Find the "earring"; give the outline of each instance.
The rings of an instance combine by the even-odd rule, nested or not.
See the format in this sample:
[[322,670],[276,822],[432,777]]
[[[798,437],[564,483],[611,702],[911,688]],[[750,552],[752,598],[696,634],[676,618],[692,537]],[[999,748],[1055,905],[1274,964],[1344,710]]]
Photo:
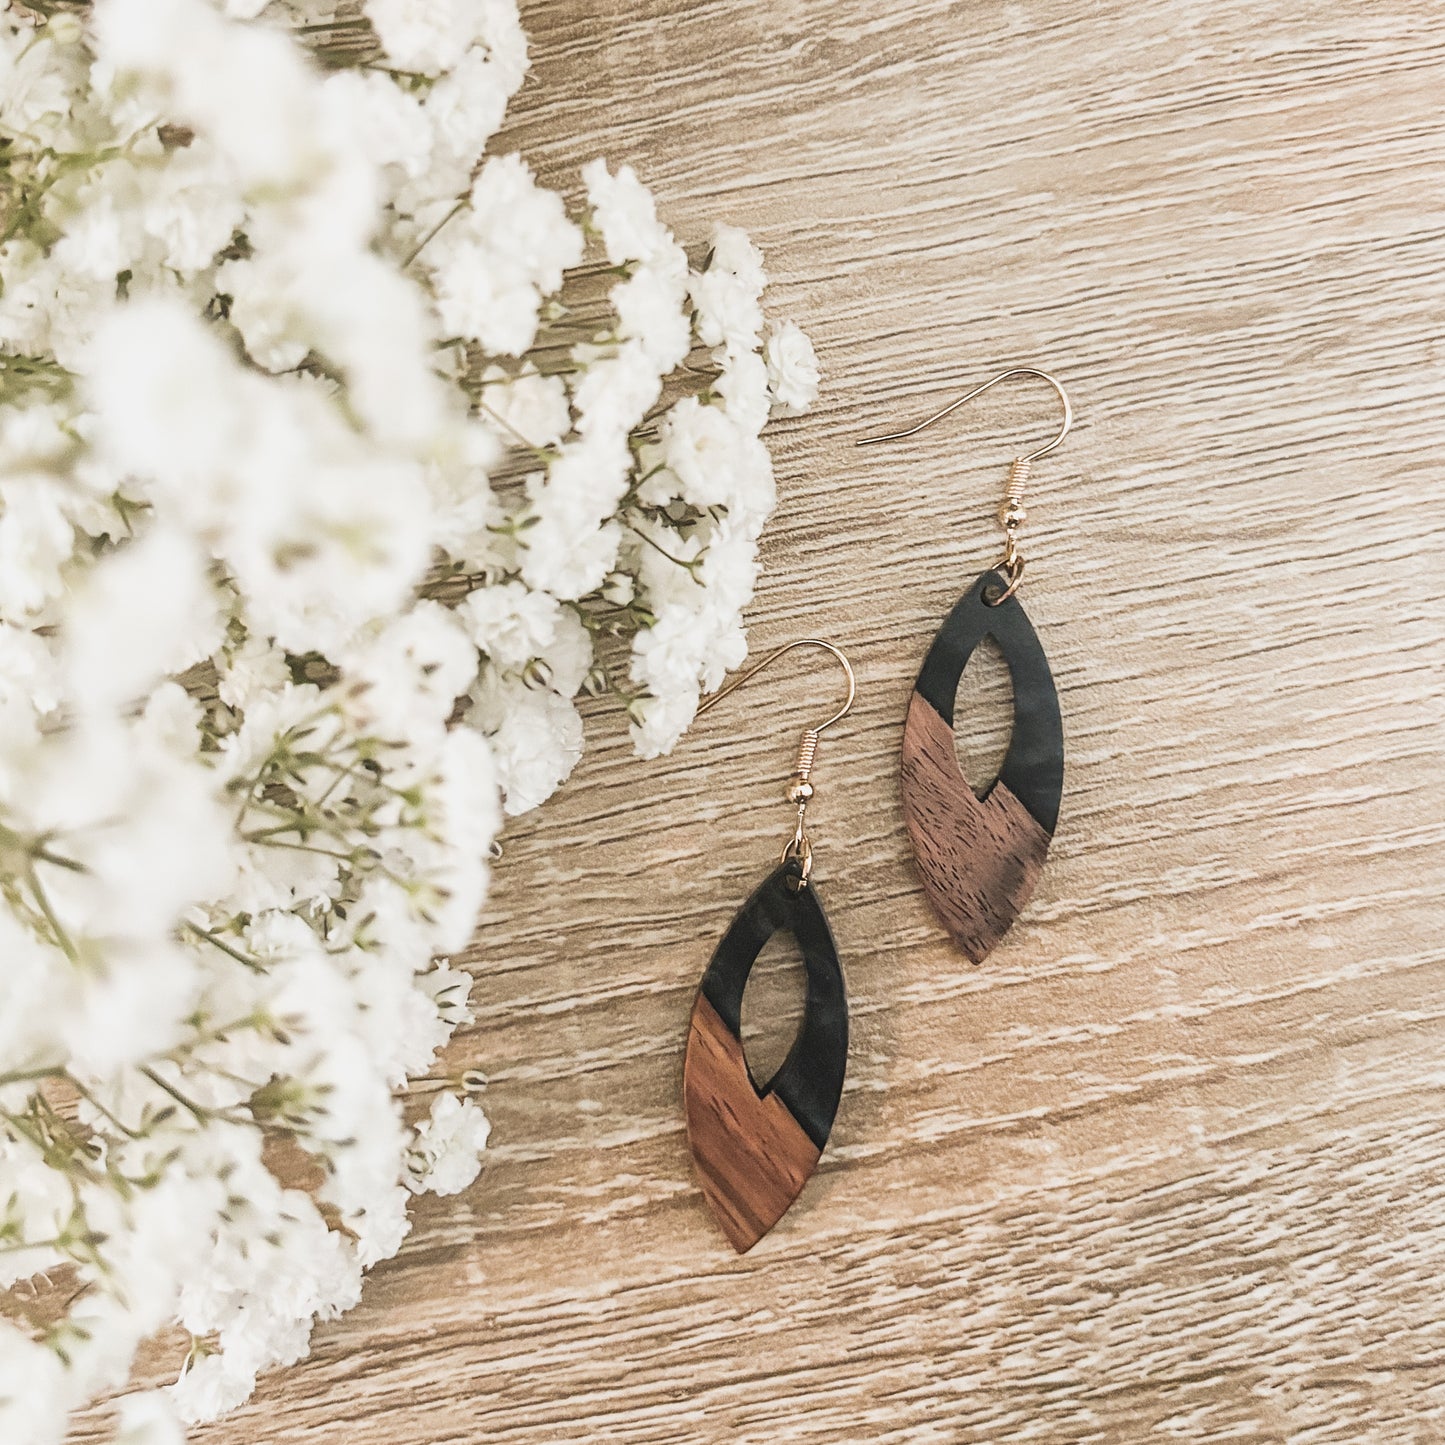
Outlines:
[[[685,1056],[683,1093],[688,1140],[704,1196],[728,1240],[742,1254],[771,1229],[794,1202],[817,1165],[837,1111],[846,1069],[848,1025],[845,985],[831,931],[811,876],[813,853],[805,828],[806,808],[815,791],[811,779],[820,735],[847,715],[857,690],[851,665],[838,647],[816,639],[803,639],[779,648],[698,708],[701,715],[791,650],[818,646],[835,656],[847,676],[847,695],[841,707],[824,722],[804,732],[785,797],[797,808],[796,823],[778,864],[745,903],[722,938],[703,977],[692,1011]],[[766,1086],[755,1085],[744,1055],[740,1027],[742,998],[749,974],[764,945],[780,928],[792,932],[806,967],[804,1019],[786,1057]]]
[[[1017,597],[1025,566],[1016,538],[1027,517],[1021,498],[1033,462],[1055,450],[1072,427],[1072,411],[1065,390],[1051,375],[1032,368],[1014,368],[998,374],[908,430],[860,440],[859,446],[910,438],[1004,380],[1035,376],[1053,388],[1063,406],[1063,424],[1050,442],[1012,462],[998,517],[1007,537],[1003,556],[977,579],[948,616],[926,656],[910,700],[902,747],[901,776],[903,811],[925,892],[937,917],[965,955],[979,964],[1007,932],[1034,891],[1057,823],[1063,783],[1063,738],[1057,694],[1044,651]],[[1010,669],[1014,700],[1013,730],[1007,752],[994,784],[979,797],[964,778],[954,749],[954,702],[963,670],[980,642],[992,636]]]

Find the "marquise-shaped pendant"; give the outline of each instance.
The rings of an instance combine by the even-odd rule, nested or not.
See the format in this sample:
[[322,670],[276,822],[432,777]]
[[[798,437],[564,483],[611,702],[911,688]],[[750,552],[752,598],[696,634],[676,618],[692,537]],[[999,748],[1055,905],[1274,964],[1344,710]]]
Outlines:
[[[749,898],[724,935],[703,978],[691,1016],[684,1067],[684,1100],[688,1138],[702,1190],[726,1237],[741,1254],[756,1244],[788,1210],[813,1172],[830,1133],[844,1082],[849,1037],[845,986],[833,938],[814,886],[802,882],[799,864],[792,860],[778,867]],[[754,1084],[744,1055],[740,1030],[741,1003],[748,977],[764,945],[779,928],[793,933],[806,966],[805,1012],[793,1045],[771,1080],[761,1089]]]
[[[1063,783],[1063,739],[1057,693],[1043,649],[1016,595],[991,606],[984,598],[1003,594],[1008,584],[998,572],[982,574],[946,619],[923,664],[911,698],[903,740],[901,777],[904,815],[926,894],[937,916],[962,951],[977,964],[1005,934],[1033,893],[1057,823]],[[1014,700],[1012,738],[996,780],[980,798],[962,774],[954,744],[954,702],[963,670],[978,645],[991,635],[1010,668]]]

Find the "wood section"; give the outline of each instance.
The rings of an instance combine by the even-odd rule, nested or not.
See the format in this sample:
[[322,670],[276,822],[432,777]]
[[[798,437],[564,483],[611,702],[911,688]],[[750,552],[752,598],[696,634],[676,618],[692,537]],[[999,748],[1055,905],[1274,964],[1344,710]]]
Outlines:
[[772,1091],[759,1095],[749,1074],[741,1043],[701,992],[695,1002],[688,1035],[684,1071],[684,1104],[689,1142],[702,1192],[730,1243],[743,1254],[771,1230],[795,1200],[816,1167],[821,1152],[784,1104]]
[[[1445,39],[1438,0],[1092,0],[523,0],[536,64],[499,142],[569,187],[592,156],[635,165],[679,235],[699,243],[717,218],[745,226],[767,254],[771,314],[795,316],[815,337],[826,376],[820,411],[770,429],[781,495],[750,620],[753,655],[807,633],[841,644],[859,673],[855,711],[823,740],[809,820],[830,921],[847,964],[852,1035],[847,1091],[821,1168],[792,1217],[742,1260],[708,1244],[678,1105],[681,1045],[703,958],[779,843],[778,786],[833,680],[805,669],[742,690],[665,760],[636,761],[617,708],[589,706],[587,756],[561,795],[510,826],[470,966],[476,1017],[437,1069],[482,1068],[493,1135],[483,1176],[460,1197],[418,1200],[402,1255],[374,1272],[359,1310],[316,1328],[314,1357],[269,1377],[252,1406],[196,1434],[195,1445],[836,1445],[1431,1444],[1445,1439],[1445,601],[1445,466],[1441,453]],[[927,908],[899,811],[902,705],[942,616],[999,548],[994,513],[1009,457],[1052,432],[1046,391],[1002,386],[911,442],[859,452],[854,437],[910,421],[1012,361],[1045,365],[1068,385],[1079,420],[1064,445],[1032,469],[1022,597],[1058,683],[1069,752],[1065,816],[1029,911],[980,970],[965,961]],[[74,1432],[87,1445],[111,1445],[114,1424],[96,1410]]]
[[1051,838],[1000,778],[982,800],[975,794],[959,769],[952,729],[919,692],[912,693],[903,736],[901,778],[903,813],[919,873],[931,906],[953,940],[973,963],[981,962],[1005,935],[1035,890]]

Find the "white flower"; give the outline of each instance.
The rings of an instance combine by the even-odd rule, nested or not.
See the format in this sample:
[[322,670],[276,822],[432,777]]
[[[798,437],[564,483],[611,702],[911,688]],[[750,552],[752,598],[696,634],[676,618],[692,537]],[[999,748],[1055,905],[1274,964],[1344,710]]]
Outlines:
[[490,1133],[490,1122],[473,1101],[443,1091],[434,1101],[428,1118],[416,1130],[414,1178],[416,1190],[441,1195],[456,1195],[473,1182],[480,1169],[481,1157]]
[[168,673],[179,672],[206,657],[220,644],[222,623],[218,600],[197,545],[182,532],[161,525],[153,527],[91,568],[82,586],[77,588],[64,641],[64,652],[72,695],[87,706],[113,707],[142,696]]
[[595,469],[600,460],[613,475],[628,464],[625,450],[627,437],[659,397],[661,373],[644,340],[634,338],[619,348],[614,356],[594,360],[574,390],[574,404],[579,414],[577,429],[592,445],[575,449],[553,466],[553,479],[580,456],[585,458],[578,465]]
[[742,229],[732,226],[719,224],[714,227],[711,252],[707,269],[714,272],[722,272],[731,276],[751,294],[760,295],[766,283],[762,254]]
[[762,358],[754,351],[729,352],[725,357],[722,374],[715,386],[723,401],[724,409],[744,432],[756,436],[768,419],[772,399],[769,389],[769,372]]
[[126,1397],[119,1402],[119,1430],[113,1445],[185,1445],[185,1433],[167,1396],[156,1390]]
[[354,1235],[357,1258],[363,1268],[369,1268],[375,1263],[395,1256],[411,1229],[411,1222],[406,1212],[411,1192],[403,1185],[397,1185],[359,1207],[345,1211],[345,1223]]
[[461,190],[466,175],[500,125],[505,112],[506,103],[519,84],[526,67],[525,44],[523,40],[519,59],[499,62],[494,51],[485,45],[472,46],[453,69],[429,89],[421,105],[436,146],[464,164],[463,180],[447,194]]
[[534,508],[542,515],[553,509],[566,509],[573,517],[601,520],[615,511],[629,484],[632,459],[625,437],[617,427],[598,424],[587,431],[581,439],[564,447],[555,458],[545,478],[545,487],[531,486]]
[[576,694],[592,667],[594,656],[590,634],[574,610],[564,609],[558,618],[553,637],[539,656],[538,661],[546,669],[548,685],[563,697],[571,697]]
[[504,450],[492,427],[480,420],[451,429],[446,450],[430,458],[423,477],[430,497],[434,545],[456,563],[482,573],[501,562],[507,544],[495,529],[503,508],[489,484],[489,474]]
[[65,1434],[69,1397],[60,1360],[54,1352],[30,1341],[11,1323],[0,1321],[0,1438],[26,1445],[60,1445]]
[[[500,825],[500,769],[491,746],[465,726],[448,731],[441,745],[437,771],[424,803],[424,814],[433,849],[426,849],[426,877],[436,895],[430,901],[434,952],[451,953],[464,948],[474,932],[488,879],[485,857]],[[407,838],[417,840],[414,830]]]
[[670,231],[659,221],[653,196],[641,183],[630,165],[621,166],[615,174],[610,173],[604,161],[598,158],[585,166],[582,172],[594,223],[601,232],[609,261],[614,265],[636,262],[650,263],[656,270],[686,281],[686,262]]
[[474,338],[491,351],[507,355],[521,355],[534,341],[541,298],[560,287],[564,270],[582,260],[582,233],[567,220],[561,197],[536,185],[529,168],[517,155],[489,159],[472,185],[468,208],[442,228],[422,254],[434,277],[438,311],[447,333]]
[[255,380],[242,372],[215,336],[177,303],[147,299],[98,316],[84,362],[88,400],[95,413],[95,445],[119,471],[133,474],[146,493],[176,504],[187,526],[220,529],[245,490],[234,464],[256,445],[256,404],[262,400]]
[[416,979],[418,984],[434,1002],[441,1017],[452,1027],[474,1023],[475,1016],[469,1004],[473,981],[472,976],[464,971],[452,968],[444,959]]
[[467,720],[481,731],[490,742],[507,815],[517,815],[531,810],[548,799],[571,773],[582,753],[583,732],[581,720],[572,702],[547,689],[531,689],[521,682],[492,680],[481,687]]
[[135,723],[133,735],[139,747],[151,746],[163,754],[189,759],[195,755],[202,737],[203,713],[200,703],[175,681],[165,681],[158,685],[147,700],[142,713]]
[[245,711],[253,700],[269,693],[279,692],[290,680],[290,672],[285,653],[266,639],[250,635],[240,645],[226,650],[224,659],[218,658],[219,679],[218,693],[222,701],[232,708]]
[[46,17],[45,36],[56,46],[69,46],[77,44],[84,36],[84,27],[80,17],[72,12],[62,12]]
[[491,367],[482,375],[484,417],[495,427],[498,439],[509,446],[520,444],[537,450],[558,443],[571,426],[571,411],[566,388],[560,378],[543,376],[530,364],[512,379],[500,366]]
[[185,146],[166,152],[157,147],[148,164],[138,168],[140,218],[146,234],[160,244],[160,263],[182,273],[197,273],[211,265],[217,253],[230,242],[244,219],[244,202],[228,162],[197,136]]
[[107,280],[115,277],[141,250],[143,233],[138,202],[139,190],[136,168],[128,161],[118,160],[92,171],[82,183],[76,198],[76,210],[54,250],[54,256],[66,272],[95,280]]
[[476,646],[503,670],[516,669],[544,654],[555,636],[562,613],[562,606],[547,593],[529,590],[517,581],[476,590],[467,597],[460,610]]
[[466,692],[477,672],[477,656],[455,613],[435,602],[421,601],[405,615],[369,629],[336,651],[353,694],[348,701],[349,714],[365,732],[389,740],[408,739],[446,723],[459,696]]
[[670,274],[646,263],[634,268],[630,277],[613,288],[610,299],[618,315],[619,333],[625,339],[636,340],[658,376],[665,375],[681,363],[689,353],[692,341],[690,320],[683,308],[686,295],[686,285],[681,273]]
[[293,188],[315,177],[326,164],[319,90],[297,47],[282,33],[265,25],[243,25],[227,20],[203,0],[107,0],[93,11],[99,77],[108,77],[117,100],[128,90],[166,109],[166,119],[189,126],[211,140],[236,168],[245,185]]
[[210,1422],[241,1404],[255,1391],[256,1370],[226,1355],[207,1354],[188,1364],[180,1378],[170,1391],[175,1410],[182,1419],[190,1423]]
[[682,498],[701,510],[720,505],[745,515],[766,514],[771,508],[774,493],[772,476],[765,449],[747,434],[724,407],[701,405],[696,398],[686,398],[671,409],[660,427],[662,455],[669,470],[680,480]]
[[19,622],[40,613],[63,589],[62,566],[69,560],[74,547],[74,532],[62,491],[42,478],[21,476],[0,479],[0,596],[0,618]]
[[222,765],[226,776],[233,780],[247,779],[256,774],[261,765],[285,743],[294,742],[316,749],[328,749],[336,746],[339,736],[339,724],[329,699],[323,700],[320,689],[310,684],[293,685],[289,682],[279,688],[259,693],[247,703],[243,726],[222,739],[220,747]]
[[742,231],[722,225],[715,228],[712,251],[706,269],[691,278],[690,289],[696,312],[696,326],[702,341],[709,346],[725,345],[738,350],[750,350],[756,346],[762,323],[760,298],[764,283],[761,256]]
[[[13,1144],[6,1140],[0,1147],[9,1192],[5,1202],[5,1217],[21,1242],[28,1242],[28,1247],[17,1247],[12,1254],[1,1257],[0,1276],[6,1288],[62,1263],[65,1256],[50,1241],[61,1235],[74,1209],[75,1197],[66,1180],[37,1157],[30,1142]],[[0,1402],[5,1394],[11,1337],[0,1329]],[[10,997],[6,1002],[26,1002]],[[0,1420],[5,1417],[0,1403]]]
[[4,20],[6,43],[0,47],[0,120],[11,132],[44,134],[51,124],[62,124],[74,104],[73,97],[84,77],[85,58],[81,47],[70,44],[74,36],[63,23],[57,27],[53,20],[37,33],[28,25],[17,24],[8,10]]
[[272,261],[249,258],[229,261],[217,271],[216,282],[219,293],[229,297],[228,318],[240,333],[250,357],[265,370],[280,372],[297,367],[311,349],[305,315],[294,299],[295,279],[289,268]]
[[396,184],[424,175],[431,157],[432,125],[418,98],[387,75],[377,71],[338,70],[325,81],[326,98],[337,107],[341,122],[360,142],[378,165],[397,171]]
[[621,529],[609,519],[625,494],[630,479],[631,455],[617,426],[598,426],[578,441],[564,447],[545,477],[539,474],[529,479],[528,494],[534,521],[523,531],[521,564],[524,582],[564,600],[574,600],[598,588],[614,566],[621,541]]
[[615,572],[608,577],[599,591],[604,600],[615,607],[624,608],[628,606],[634,601],[636,594],[636,585],[633,576],[626,572]]
[[470,46],[489,35],[488,11],[504,9],[500,5],[470,0],[365,0],[364,8],[388,56],[399,68],[430,74],[450,70],[459,63]]
[[769,388],[778,414],[793,415],[810,408],[817,398],[820,375],[817,359],[811,341],[794,322],[786,322],[772,328],[766,342],[765,353]]
[[7,472],[51,472],[64,465],[68,455],[75,451],[75,440],[71,432],[75,419],[68,409],[56,403],[28,399],[20,403],[0,408],[0,463]]
[[617,522],[608,521],[598,525],[594,515],[576,513],[566,502],[555,506],[539,504],[537,524],[526,531],[523,575],[528,584],[565,600],[576,600],[599,588],[616,563],[623,533]]
[[640,720],[632,722],[630,731],[639,756],[649,759],[668,754],[693,721],[699,701],[698,691],[695,686],[690,690],[679,691],[663,698],[651,697],[642,700],[636,705]]

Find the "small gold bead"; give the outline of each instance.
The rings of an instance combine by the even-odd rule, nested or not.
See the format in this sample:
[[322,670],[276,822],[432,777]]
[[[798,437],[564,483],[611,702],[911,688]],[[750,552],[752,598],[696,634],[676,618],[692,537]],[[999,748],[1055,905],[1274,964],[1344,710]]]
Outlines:
[[1015,503],[1006,505],[999,510],[999,520],[1004,527],[1009,530],[1014,530],[1022,526],[1027,521],[1028,513],[1021,504]]
[[791,803],[796,804],[808,801],[814,796],[814,786],[806,780],[796,779],[789,783],[787,794],[787,800]]

